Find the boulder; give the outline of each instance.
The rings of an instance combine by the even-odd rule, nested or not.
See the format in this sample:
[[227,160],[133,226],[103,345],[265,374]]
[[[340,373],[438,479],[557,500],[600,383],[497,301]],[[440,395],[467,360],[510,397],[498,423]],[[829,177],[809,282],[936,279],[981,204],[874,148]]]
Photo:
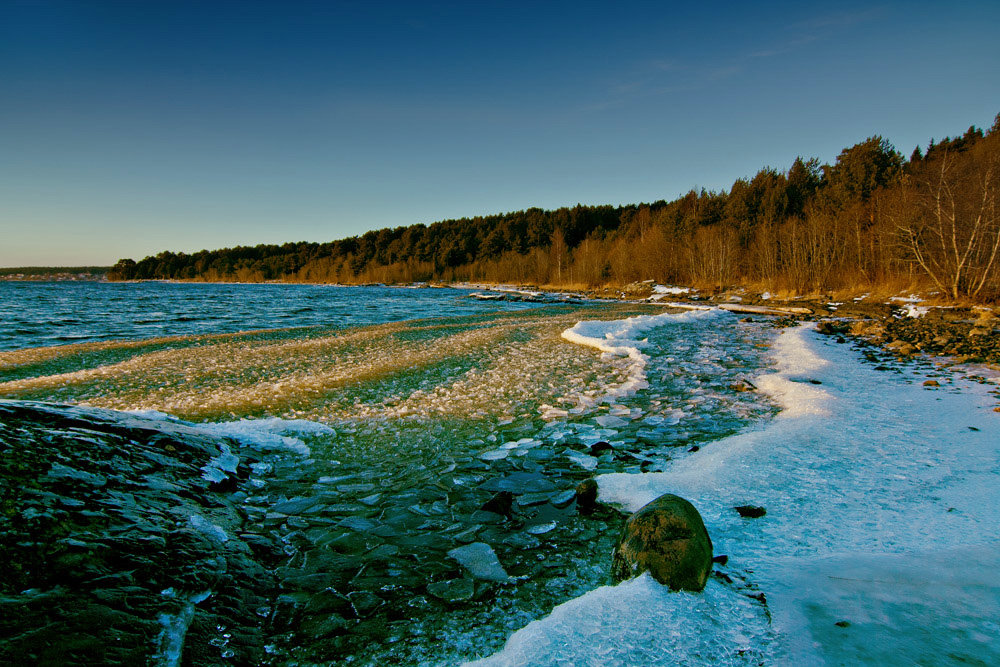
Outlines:
[[689,501],[672,494],[665,494],[641,508],[628,519],[614,552],[612,566],[612,578],[615,584],[648,571],[659,582],[675,590],[702,591],[712,567],[712,543],[699,513]]

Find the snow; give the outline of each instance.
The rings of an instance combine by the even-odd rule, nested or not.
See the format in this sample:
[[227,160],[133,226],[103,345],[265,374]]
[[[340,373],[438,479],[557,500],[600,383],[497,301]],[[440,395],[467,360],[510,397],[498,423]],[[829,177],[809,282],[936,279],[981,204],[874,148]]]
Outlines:
[[[566,603],[511,636],[503,650],[477,665],[759,664],[1000,664],[1000,535],[996,518],[1000,502],[1000,416],[993,409],[992,386],[956,377],[948,390],[922,387],[926,367],[912,366],[901,373],[881,372],[862,362],[858,351],[820,336],[805,325],[782,331],[774,345],[774,370],[753,380],[783,408],[777,419],[708,445],[656,473],[599,475],[599,500],[633,511],[667,491],[687,498],[700,510],[718,553],[730,556],[725,571],[767,597],[767,612],[736,586],[713,579],[701,595],[670,593],[647,577],[593,591]],[[747,503],[767,508],[763,519],[742,519],[732,508]]]
[[713,580],[702,594],[673,593],[645,574],[615,587],[601,587],[556,607],[548,617],[532,622],[511,637],[501,652],[471,664],[477,667],[509,667],[535,665],[576,667],[603,667],[732,664],[741,652],[750,650],[753,636],[737,624],[715,627],[701,620],[736,615],[754,615],[754,602],[745,596],[733,595]]
[[[310,448],[298,436],[335,435],[335,430],[324,424],[310,420],[273,418],[251,419],[213,423],[194,423],[181,420],[170,414],[154,410],[127,410],[126,413],[148,420],[166,422],[187,427],[193,432],[216,437],[227,437],[243,444],[263,451],[287,449],[306,457],[310,455]],[[204,468],[206,480],[221,481],[226,478],[225,472],[234,473],[239,460],[228,448],[224,447],[221,456],[212,459]]]
[[658,294],[674,294],[672,295],[686,294],[691,292],[691,288],[686,287],[659,285],[654,285],[652,289],[653,293]]
[[915,318],[919,318],[924,316],[929,312],[930,308],[926,306],[917,306],[911,303],[907,303],[902,310],[906,317]]

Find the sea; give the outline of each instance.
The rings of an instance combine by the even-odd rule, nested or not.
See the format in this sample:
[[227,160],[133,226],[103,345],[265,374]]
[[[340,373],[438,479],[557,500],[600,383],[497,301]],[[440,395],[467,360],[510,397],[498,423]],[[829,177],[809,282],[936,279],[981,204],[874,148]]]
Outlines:
[[[998,502],[996,424],[983,408],[990,397],[974,383],[956,380],[948,394],[929,395],[918,381],[937,372],[931,363],[906,364],[817,334],[805,326],[706,307],[682,310],[657,304],[600,301],[534,292],[423,287],[142,283],[0,283],[0,398],[43,401],[123,411],[187,424],[251,444],[281,442],[254,466],[244,510],[285,544],[281,599],[254,612],[273,633],[266,647],[269,664],[452,665],[808,664],[862,661],[887,627],[899,630],[894,651],[948,651],[975,661],[1000,656],[991,628],[996,586],[985,594],[947,567],[920,571],[932,584],[906,594],[878,589],[882,607],[866,599],[865,616],[839,617],[850,595],[837,596],[836,571],[902,577],[913,568],[960,545],[975,577],[995,566],[995,548],[976,548]],[[664,492],[682,493],[700,508],[723,560],[703,594],[670,593],[646,576],[612,587],[611,554],[627,513]],[[962,421],[963,446],[983,451],[975,463],[934,447],[940,435],[926,422],[936,399]],[[913,609],[964,634],[960,649],[921,638],[911,619]],[[950,603],[928,609],[926,589],[943,577],[973,601],[959,621]],[[574,500],[578,483],[597,479],[605,506],[583,513]],[[732,508],[746,504],[768,506],[765,519],[743,519]],[[351,602],[333,612],[314,603],[323,595]],[[925,523],[913,531],[891,522],[909,515]],[[217,647],[223,663],[231,637],[220,634]],[[861,458],[884,452],[874,467],[859,468]],[[854,552],[870,560],[831,562]],[[277,627],[292,608],[297,623]]]

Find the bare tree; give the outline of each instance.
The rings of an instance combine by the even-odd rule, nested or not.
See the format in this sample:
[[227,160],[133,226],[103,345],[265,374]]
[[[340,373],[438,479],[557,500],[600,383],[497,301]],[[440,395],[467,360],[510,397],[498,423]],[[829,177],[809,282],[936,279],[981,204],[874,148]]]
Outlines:
[[908,252],[939,288],[955,299],[964,296],[975,298],[981,295],[987,286],[995,287],[997,267],[1000,256],[1000,221],[997,198],[1000,187],[1000,135],[992,134],[966,151],[944,151],[937,159],[927,162],[905,179],[901,186],[885,203],[885,210],[896,226]]

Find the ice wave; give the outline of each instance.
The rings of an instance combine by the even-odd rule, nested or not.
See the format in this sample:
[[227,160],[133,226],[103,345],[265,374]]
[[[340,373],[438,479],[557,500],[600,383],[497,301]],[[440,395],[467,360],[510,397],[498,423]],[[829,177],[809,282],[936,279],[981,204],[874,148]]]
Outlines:
[[609,387],[595,402],[608,402],[629,396],[649,386],[645,370],[650,358],[640,350],[648,345],[648,340],[638,338],[644,332],[656,327],[677,323],[712,320],[725,315],[724,311],[713,309],[709,310],[695,310],[679,313],[663,313],[655,315],[643,315],[609,321],[592,320],[578,322],[572,327],[562,332],[561,337],[570,342],[598,349],[610,358],[620,357],[627,360],[626,380],[616,386]]

